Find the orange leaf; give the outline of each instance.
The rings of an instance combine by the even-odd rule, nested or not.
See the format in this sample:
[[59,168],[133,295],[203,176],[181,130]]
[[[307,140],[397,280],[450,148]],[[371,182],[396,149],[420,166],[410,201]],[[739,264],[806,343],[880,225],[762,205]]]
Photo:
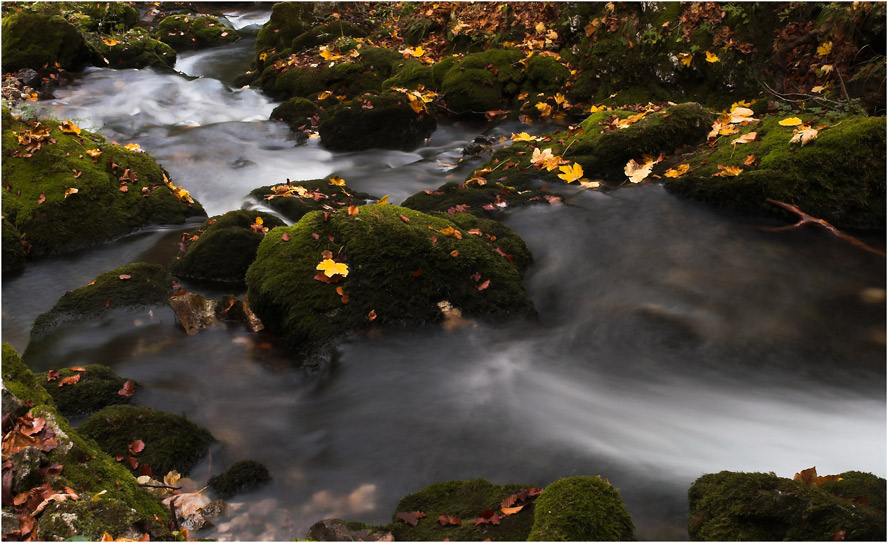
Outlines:
[[488,279],[483,282],[479,285],[477,286],[477,290],[480,291],[486,290],[489,286],[490,284],[490,280]]
[[438,517],[437,521],[443,526],[453,525],[456,526],[461,526],[462,522],[460,518],[455,516],[443,514]]
[[137,455],[144,450],[145,444],[142,440],[138,439],[131,443],[128,447],[129,452],[133,455]]
[[748,155],[744,163],[744,165],[748,166],[753,164],[754,163],[756,159],[755,155]]
[[76,375],[61,378],[60,382],[58,386],[61,387],[67,385],[72,385],[80,381],[81,373],[74,374]]
[[288,233],[283,233],[281,239],[283,240],[281,241],[287,242],[291,239]]
[[121,389],[118,391],[118,395],[125,397],[130,397],[134,394],[135,386],[133,381],[127,380],[123,385]]
[[373,322],[377,317],[375,310],[371,310],[368,314],[368,318],[367,316],[369,322]]
[[411,275],[415,278],[421,276],[423,273],[423,269],[418,269]]
[[351,216],[359,214],[359,207],[354,205],[349,205],[347,211],[349,216],[350,215]]
[[60,376],[60,371],[58,370],[49,370],[47,373],[47,382],[53,381],[58,379]]
[[408,223],[410,222],[410,219],[404,215],[403,214],[399,214],[399,217],[403,222]]
[[44,192],[41,192],[39,197],[37,203],[40,204],[44,203],[46,199],[45,194]]
[[459,256],[459,252],[458,250],[454,250],[450,252],[450,255],[453,257],[457,257]]
[[523,509],[525,505],[519,505],[521,506],[513,507],[505,507],[501,509],[502,512],[504,516],[509,516],[517,513]]
[[125,274],[121,274],[120,276],[119,274],[119,279],[124,280],[126,280],[131,279],[131,275]]
[[417,526],[419,519],[426,517],[425,513],[418,511],[413,511],[411,512],[402,512],[397,514],[396,518],[405,522],[413,526]]

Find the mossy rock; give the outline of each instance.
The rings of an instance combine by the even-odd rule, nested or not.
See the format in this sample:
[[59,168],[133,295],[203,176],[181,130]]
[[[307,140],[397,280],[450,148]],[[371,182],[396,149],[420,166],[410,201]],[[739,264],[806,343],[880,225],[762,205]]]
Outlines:
[[[275,216],[264,212],[241,210],[235,210],[213,218],[203,223],[199,229],[190,233],[184,242],[187,250],[178,254],[171,267],[172,273],[178,276],[196,279],[235,283],[243,283],[247,269],[254,260],[257,248],[265,234],[255,230],[251,227],[259,216],[262,220],[264,228],[272,229],[286,224]],[[190,240],[195,236],[199,237],[194,241]]]
[[205,47],[223,45],[237,40],[239,36],[236,31],[223,25],[216,17],[208,16],[182,15],[170,15],[162,20],[158,25],[155,34],[157,39],[177,49],[183,49],[197,47]]
[[563,92],[565,85],[570,78],[570,70],[560,62],[554,58],[549,56],[534,56],[528,61],[525,74],[527,79],[523,85],[523,89],[532,93],[544,93],[552,97],[556,92]]
[[[123,308],[146,307],[166,304],[169,296],[172,292],[172,278],[163,266],[145,263],[133,263],[99,274],[92,283],[67,293],[47,312],[40,314],[35,320],[31,333],[32,338],[39,336],[67,321],[99,318],[107,312]],[[121,276],[130,276],[122,280]]]
[[356,25],[343,21],[335,21],[329,23],[318,25],[294,38],[290,45],[292,51],[297,52],[331,42],[338,38],[347,37],[363,38],[367,36],[367,32]]
[[[886,190],[886,117],[846,117],[829,121],[831,128],[819,131],[817,139],[802,146],[789,143],[794,129],[778,125],[782,117],[768,115],[760,121],[741,128],[739,134],[721,138],[714,152],[697,153],[686,160],[691,170],[679,178],[665,180],[665,186],[670,192],[734,210],[784,217],[782,209],[766,202],[770,199],[798,206],[804,212],[827,221],[837,227],[877,231],[885,228]],[[719,165],[740,167],[744,171],[735,177],[714,177]],[[741,135],[753,131],[758,134],[760,141],[732,147],[729,143]],[[756,155],[753,165],[744,165],[747,155]],[[803,120],[823,121],[812,115],[800,114]]]
[[527,541],[636,541],[635,529],[631,518],[624,506],[618,491],[599,477],[576,476],[559,480],[546,487],[535,503],[535,516],[533,526]]
[[[59,377],[52,381],[47,381],[48,373],[39,373],[34,376],[52,397],[60,413],[67,417],[90,414],[107,406],[129,403],[131,398],[118,394],[127,380],[117,375],[107,366],[100,364],[92,364],[84,367],[85,371],[75,372],[68,368],[59,370]],[[76,375],[81,375],[76,383],[69,385],[61,385],[61,380]],[[134,382],[136,389],[141,386]]]
[[281,2],[273,5],[271,15],[269,20],[258,33],[255,47],[257,54],[272,49],[282,50],[288,47],[294,39],[308,30],[314,19],[315,2]]
[[257,489],[272,480],[268,470],[263,464],[253,460],[242,460],[235,463],[223,473],[210,477],[207,483],[220,498],[229,499],[235,495]]
[[[7,343],[2,343],[2,375],[3,385],[16,397],[24,402],[32,402],[36,405],[45,405],[54,406],[55,404],[51,396],[24,363],[13,347]],[[4,415],[7,406],[4,401]]]
[[25,265],[26,261],[26,253],[21,234],[10,222],[3,218],[2,221],[2,273],[6,273],[22,269]]
[[339,151],[355,151],[376,148],[408,150],[413,149],[432,133],[437,125],[432,108],[417,112],[412,108],[406,95],[398,92],[392,92],[378,96],[366,96],[361,99],[343,103],[323,112],[318,130],[323,145],[329,149]]
[[[482,239],[458,228],[454,222],[397,206],[367,205],[359,207],[356,215],[339,212],[332,214],[317,212],[307,214],[294,226],[275,229],[267,234],[247,275],[248,295],[251,307],[269,329],[280,334],[291,348],[311,351],[348,332],[382,324],[405,323],[419,324],[437,322],[444,319],[437,303],[447,301],[467,315],[525,315],[534,313],[522,287],[519,271]],[[330,251],[348,265],[348,275],[335,284],[326,284],[315,279],[323,251]],[[338,285],[350,299],[345,305],[336,289]],[[370,322],[371,310],[376,318]],[[478,290],[489,279],[487,287]],[[281,239],[286,233],[290,241]]]
[[80,27],[87,31],[107,33],[120,30],[127,30],[135,26],[139,21],[139,13],[136,8],[123,2],[77,2],[70,6],[83,18],[85,24]]
[[[271,208],[290,221],[296,222],[309,212],[323,210],[325,205],[346,210],[348,206],[359,206],[377,198],[366,193],[353,191],[348,185],[336,185],[328,179],[318,179],[305,181],[289,181],[281,185],[260,187],[250,192],[250,196]],[[281,196],[288,188],[292,191],[285,196]],[[300,188],[305,191],[304,196],[299,196]]]
[[157,476],[162,476],[174,469],[183,475],[188,475],[197,462],[206,455],[215,439],[207,430],[183,417],[145,407],[136,407],[125,405],[108,406],[88,417],[77,429],[80,434],[92,439],[109,455],[127,457],[132,456],[128,450],[129,444],[140,439],[146,446],[136,457],[140,465],[148,465]]
[[123,33],[113,35],[106,43],[105,36],[95,33],[88,33],[87,37],[90,47],[94,50],[97,60],[95,64],[104,67],[119,69],[139,69],[149,67],[164,73],[174,73],[174,67],[177,57],[176,51],[169,45],[156,39],[143,28],[135,27]]
[[[164,183],[165,172],[148,154],[129,150],[122,146],[108,143],[100,136],[84,131],[77,135],[62,132],[59,122],[44,120],[40,124],[50,129],[49,137],[38,150],[29,151],[16,137],[37,129],[32,124],[4,118],[2,137],[2,173],[5,192],[2,201],[2,211],[5,218],[21,232],[32,247],[32,254],[61,253],[110,240],[149,224],[181,224],[190,216],[206,216],[201,204],[180,201]],[[130,169],[127,193],[121,190],[121,177]],[[94,161],[87,152],[102,152]],[[65,194],[71,188],[77,189],[76,193]]]
[[400,61],[396,61],[393,65],[393,76],[382,83],[382,88],[387,90],[393,87],[399,87],[414,90],[422,87],[426,89],[435,89],[437,86],[434,79],[432,67],[413,58]]
[[2,25],[2,67],[4,72],[27,68],[31,68],[39,71],[46,65],[52,66],[56,61],[64,70],[77,70],[90,63],[91,53],[83,37],[77,28],[62,18],[26,11],[15,13],[10,11],[3,14]]
[[63,541],[76,537],[86,541],[100,541],[105,533],[112,534],[117,538],[125,538],[129,540],[138,540],[146,531],[140,527],[145,522],[135,510],[118,501],[111,501],[106,503],[86,501],[67,501],[59,504],[40,516],[38,527],[41,539]]
[[859,503],[867,502],[868,506],[878,511],[886,511],[886,480],[870,473],[855,471],[849,471],[839,474],[839,480],[829,481],[822,484],[819,489],[842,498],[853,500]]
[[[776,540],[815,541],[835,540],[837,532],[844,532],[844,540],[861,540],[884,541],[886,536],[885,509],[838,497],[826,489],[766,473],[723,472],[705,475],[696,480],[689,490],[689,519],[688,530],[691,541],[772,541]],[[874,503],[885,504],[885,479],[878,479],[878,485],[870,486],[880,495],[874,497]],[[858,472],[848,472],[848,476],[855,477]]]
[[[446,538],[455,541],[482,541],[488,539],[495,541],[525,541],[533,524],[535,503],[531,502],[516,514],[504,517],[498,525],[486,524],[474,525],[472,519],[479,518],[484,510],[490,510],[499,513],[502,500],[531,485],[495,485],[483,479],[434,483],[418,492],[405,496],[400,500],[392,517],[392,533],[397,541],[441,541]],[[425,517],[418,520],[415,527],[397,518],[397,513],[415,511],[425,513]],[[437,520],[440,515],[456,516],[462,520],[461,526],[442,526]]]
[[317,105],[313,102],[304,98],[295,97],[288,100],[274,109],[270,115],[270,120],[277,120],[288,124],[291,130],[295,131],[309,123],[308,119],[313,116],[319,114],[320,111]]
[[513,263],[518,269],[522,276],[533,262],[532,254],[521,237],[510,228],[501,222],[479,217],[469,213],[456,213],[452,214],[437,212],[432,214],[456,223],[463,231],[480,231],[481,235],[479,237],[499,253],[504,254],[506,259]]
[[470,113],[480,114],[487,111],[500,109],[503,97],[501,87],[493,73],[485,69],[471,69],[461,70],[457,68],[451,68],[447,73],[442,82],[441,87],[449,109],[457,114]]

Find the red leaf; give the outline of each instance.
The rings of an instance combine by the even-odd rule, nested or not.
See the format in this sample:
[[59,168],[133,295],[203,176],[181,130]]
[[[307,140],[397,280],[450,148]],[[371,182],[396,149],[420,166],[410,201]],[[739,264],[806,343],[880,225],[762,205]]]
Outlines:
[[459,256],[459,252],[458,250],[454,250],[450,252],[450,255],[453,257],[457,257]]
[[46,199],[45,194],[44,192],[41,192],[39,197],[37,203],[40,204],[44,203]]
[[317,240],[320,238],[320,235],[316,233],[313,233],[311,234],[314,239]]
[[139,465],[139,463],[137,459],[131,456],[127,458],[127,461],[133,470],[137,469]]
[[138,439],[131,443],[128,447],[129,452],[133,455],[137,455],[144,450],[145,444],[142,440]]
[[[333,278],[327,277],[323,271],[321,271],[316,274],[313,279],[322,282],[326,284],[330,284],[334,282]],[[338,278],[340,276],[334,276]]]
[[142,464],[139,469],[140,476],[141,475],[146,475],[153,478],[154,476],[152,469],[147,465],[146,464]]
[[475,272],[472,276],[472,277],[476,283],[477,282],[480,281],[481,277],[481,276],[480,272]]
[[328,231],[327,230],[326,234],[330,242],[334,242],[334,236],[332,232]]
[[131,275],[125,274],[121,274],[120,276],[119,274],[119,279],[124,280],[126,280],[131,279]]
[[125,193],[128,192],[128,186],[124,185],[123,185],[119,187],[119,189],[120,191]]
[[399,214],[399,217],[403,222],[408,223],[410,222],[410,219],[404,215],[403,214]]
[[437,521],[443,526],[452,525],[457,526],[461,526],[462,522],[460,518],[455,516],[443,514],[438,517]]
[[135,388],[133,380],[126,380],[121,389],[118,391],[118,395],[122,397],[129,397],[133,396]]
[[123,461],[124,457],[121,455],[117,455],[116,457],[115,455],[115,459],[118,463],[119,462]]
[[60,376],[60,371],[58,370],[49,370],[47,373],[47,382],[53,381],[58,379]]
[[[151,540],[150,538],[150,534],[146,532],[140,537],[138,541],[142,542],[146,542]],[[222,34],[225,35],[225,33]]]
[[846,532],[845,530],[838,530],[840,531],[833,532],[831,535],[831,540],[834,541],[843,541],[845,540]]
[[478,284],[477,289],[478,291],[482,291],[488,288],[490,284],[490,280],[489,279],[482,282],[479,286]]
[[421,276],[423,273],[423,269],[417,269],[412,275],[412,277],[416,278]]
[[402,512],[397,514],[396,518],[401,520],[413,526],[417,526],[419,519],[426,517],[425,513],[417,511],[411,512]]
[[111,303],[110,299],[109,298],[106,302],[106,307],[110,307]]
[[281,239],[285,242],[289,242],[291,238],[290,239],[290,235],[287,233],[283,233]]
[[72,376],[66,377],[61,378],[58,386],[61,387],[65,385],[72,385],[76,383],[80,380],[81,374],[78,373]]

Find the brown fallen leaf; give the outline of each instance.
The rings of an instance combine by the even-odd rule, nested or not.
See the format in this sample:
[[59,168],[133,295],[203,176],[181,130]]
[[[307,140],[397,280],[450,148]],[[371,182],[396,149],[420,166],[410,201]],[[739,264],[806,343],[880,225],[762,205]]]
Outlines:
[[408,223],[410,222],[410,219],[404,215],[403,214],[399,214],[399,217],[403,222]]
[[490,285],[490,280],[488,279],[483,282],[477,286],[477,290],[480,291],[486,290]]
[[443,514],[437,518],[438,523],[444,526],[452,525],[455,526],[461,526],[462,522],[460,518],[455,516]]
[[450,252],[450,255],[453,257],[457,257],[459,256],[459,252],[458,250],[454,250]]
[[137,459],[131,456],[126,459],[129,464],[133,470],[137,469],[139,465],[139,463]]
[[405,522],[413,526],[417,526],[419,519],[426,517],[425,513],[418,511],[413,511],[411,512],[402,512],[397,514],[396,518]]
[[373,322],[377,317],[375,310],[371,310],[368,314],[368,318],[367,316],[369,322]]
[[67,368],[70,370],[76,372],[84,372],[86,371],[85,367],[79,366],[75,366],[77,367],[73,367]]
[[53,381],[59,379],[60,375],[60,371],[58,370],[49,370],[47,373],[47,382]]
[[129,453],[135,456],[144,450],[145,444],[141,439],[137,439],[132,442],[128,447]]
[[500,510],[503,514],[503,516],[509,516],[517,513],[521,511],[525,506],[526,505],[519,505],[521,506],[511,507],[504,507]]
[[61,387],[67,385],[72,385],[76,383],[80,380],[81,374],[79,373],[73,376],[65,377],[61,378],[58,387]]
[[118,395],[122,397],[129,397],[133,396],[135,389],[134,381],[128,380],[124,382],[122,388],[118,391]]
[[745,166],[749,166],[753,164],[754,163],[756,159],[755,155],[748,155],[744,163]]
[[41,192],[39,197],[37,203],[40,204],[44,203],[46,199],[45,194],[44,192]]

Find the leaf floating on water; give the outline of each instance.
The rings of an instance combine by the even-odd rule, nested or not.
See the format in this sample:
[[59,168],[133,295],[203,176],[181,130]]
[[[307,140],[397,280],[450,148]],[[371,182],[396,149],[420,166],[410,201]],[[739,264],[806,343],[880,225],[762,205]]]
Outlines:
[[413,526],[417,526],[419,519],[427,517],[425,513],[418,511],[413,511],[411,512],[402,512],[397,514],[396,518],[405,522]]

